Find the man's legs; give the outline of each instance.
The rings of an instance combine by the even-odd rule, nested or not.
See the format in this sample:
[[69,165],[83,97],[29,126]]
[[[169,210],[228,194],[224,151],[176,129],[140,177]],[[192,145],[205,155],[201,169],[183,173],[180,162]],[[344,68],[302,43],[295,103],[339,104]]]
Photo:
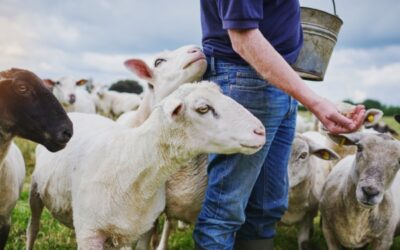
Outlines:
[[288,204],[288,182],[287,167],[290,155],[291,146],[295,133],[295,126],[297,103],[293,99],[291,110],[281,124],[276,133],[272,144],[271,145],[259,176],[252,191],[246,210],[246,221],[239,230],[236,235],[236,244],[239,245],[246,241],[273,238],[275,235],[275,224],[280,220],[287,208]]
[[249,67],[220,62],[215,63],[211,61],[206,75],[210,80],[215,81],[220,85],[225,94],[230,96],[247,108],[262,121],[266,128],[267,142],[263,149],[253,155],[210,155],[209,174],[209,182],[205,200],[194,231],[194,237],[197,247],[201,249],[233,249],[234,235],[245,221],[245,208],[264,163],[271,145],[275,139],[275,135],[282,123],[291,106],[289,97],[280,90],[260,79],[254,71]]

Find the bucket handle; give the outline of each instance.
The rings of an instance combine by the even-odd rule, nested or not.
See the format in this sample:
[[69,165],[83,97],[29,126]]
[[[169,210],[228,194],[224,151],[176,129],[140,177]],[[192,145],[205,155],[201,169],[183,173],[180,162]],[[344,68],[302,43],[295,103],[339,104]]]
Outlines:
[[333,0],[332,1],[333,5],[334,15],[337,16],[336,9],[335,1]]

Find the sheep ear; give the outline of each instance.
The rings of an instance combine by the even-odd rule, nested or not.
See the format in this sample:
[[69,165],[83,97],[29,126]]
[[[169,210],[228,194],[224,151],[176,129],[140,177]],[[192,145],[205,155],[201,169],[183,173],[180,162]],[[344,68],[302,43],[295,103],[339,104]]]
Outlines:
[[400,114],[396,114],[398,115],[394,115],[396,116],[394,117],[396,121],[400,124]]
[[44,79],[42,80],[46,88],[50,89],[48,90],[53,90],[55,83],[53,80],[49,79]]
[[324,160],[336,160],[340,159],[340,156],[332,150],[327,148],[321,148],[311,152],[314,155]]
[[181,116],[182,114],[183,116],[184,108],[184,104],[181,100],[173,98],[168,98],[170,99],[166,100],[163,106],[163,109],[168,118],[172,119],[170,120],[175,120]]
[[82,79],[76,82],[77,87],[78,86],[82,86],[85,85],[88,81],[89,80],[83,79]]
[[324,160],[337,160],[340,158],[338,154],[332,150],[311,140],[308,140],[310,154],[312,154]]
[[383,117],[383,113],[381,110],[377,109],[368,109],[365,114],[364,122],[363,123],[366,128],[372,127],[373,126],[378,123],[381,118]]
[[363,135],[364,134],[357,132],[359,133],[344,134],[340,134],[336,135],[334,134],[328,133],[329,138],[334,142],[341,146],[346,145],[346,146],[355,145],[360,141]]
[[139,77],[142,79],[149,81],[152,79],[153,79],[153,73],[151,69],[149,67],[143,60],[137,59],[130,59],[126,61],[125,60],[124,64],[127,68],[133,72]]

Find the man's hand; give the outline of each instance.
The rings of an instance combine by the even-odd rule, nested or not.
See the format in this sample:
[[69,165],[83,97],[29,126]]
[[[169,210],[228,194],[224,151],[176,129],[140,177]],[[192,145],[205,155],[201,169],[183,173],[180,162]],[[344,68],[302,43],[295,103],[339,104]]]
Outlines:
[[313,105],[308,107],[312,113],[314,113],[324,126],[330,132],[335,134],[342,133],[349,133],[354,132],[359,129],[362,124],[364,120],[365,112],[365,107],[361,105],[356,106],[352,113],[344,115],[340,113],[335,105],[326,99],[320,97],[317,102],[313,103]]

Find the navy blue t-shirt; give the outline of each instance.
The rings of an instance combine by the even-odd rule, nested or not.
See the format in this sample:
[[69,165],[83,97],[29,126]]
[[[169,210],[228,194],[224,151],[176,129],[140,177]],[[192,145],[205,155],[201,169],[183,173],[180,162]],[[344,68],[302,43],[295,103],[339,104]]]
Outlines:
[[303,42],[302,31],[300,21],[300,11],[299,0],[201,0],[201,20],[203,36],[202,40],[204,53],[208,56],[212,56],[221,58],[238,63],[247,64],[233,49],[227,31],[229,29],[250,29],[259,28],[261,32],[264,36],[272,45],[286,60],[290,64],[294,63],[298,55]]

